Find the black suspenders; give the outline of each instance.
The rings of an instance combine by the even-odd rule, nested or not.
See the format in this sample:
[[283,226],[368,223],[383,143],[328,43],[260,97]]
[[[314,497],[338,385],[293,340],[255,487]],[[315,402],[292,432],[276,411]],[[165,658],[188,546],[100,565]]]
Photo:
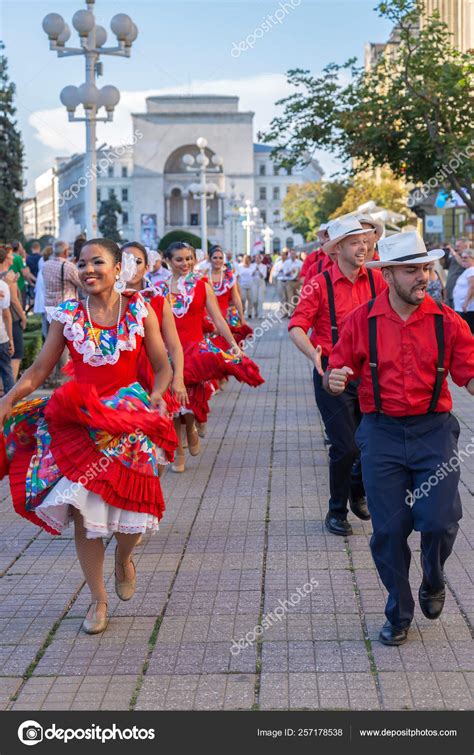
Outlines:
[[323,260],[321,259],[318,264],[318,273],[319,275],[322,271],[322,268]]
[[[326,270],[323,274],[325,278],[327,287],[329,309],[331,326],[332,343],[333,347],[338,341],[338,331],[333,288],[329,272]],[[372,298],[373,300],[376,295],[375,284],[372,271],[367,269]],[[322,259],[319,264],[322,266]]]
[[[445,374],[444,362],[445,354],[445,345],[442,306],[439,302],[440,314],[434,315],[435,332],[437,344],[437,364],[436,377],[428,412],[434,412],[437,406],[442,387]],[[368,317],[369,337],[369,363],[373,385],[374,401],[376,412],[382,412],[381,405],[380,388],[378,376],[377,347],[377,317]],[[374,302],[373,298],[368,304],[368,314],[371,310]]]
[[326,281],[328,298],[329,310],[331,326],[332,345],[334,346],[338,340],[338,331],[335,307],[334,297],[334,293],[331,279],[328,271],[324,271],[323,275],[324,275]]
[[369,280],[369,283],[371,291],[371,296],[373,300],[376,296],[375,284],[372,271],[371,269],[367,269],[368,276]]

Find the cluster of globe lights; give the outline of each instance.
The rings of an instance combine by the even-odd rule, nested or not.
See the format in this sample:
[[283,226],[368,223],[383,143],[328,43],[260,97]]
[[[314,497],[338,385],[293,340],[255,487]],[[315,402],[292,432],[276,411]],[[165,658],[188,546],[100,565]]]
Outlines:
[[[195,165],[199,171],[203,173],[209,164],[209,158],[205,155],[204,151],[207,146],[207,140],[203,137],[199,137],[196,142],[198,148],[200,149],[200,153],[195,157],[190,154],[185,154],[182,159],[183,163],[191,170]],[[202,183],[194,182],[189,186],[189,190],[195,197],[199,196],[202,192],[208,195],[218,194],[220,196],[226,196],[219,193],[219,188],[215,183],[209,182]],[[214,166],[216,172],[223,164],[223,159],[218,155],[213,155],[211,161]]]
[[[116,35],[118,42],[118,48],[102,49],[107,39],[107,30],[101,26],[96,25],[93,13],[88,10],[79,10],[73,15],[72,23],[80,38],[82,50],[98,54],[102,52],[111,54],[115,52],[129,57],[132,44],[138,36],[138,28],[127,14],[120,13],[115,15],[111,21],[111,30]],[[81,103],[86,110],[94,108],[98,109],[104,106],[110,119],[113,111],[120,99],[120,92],[115,86],[107,85],[99,89],[92,83],[84,83],[78,87],[71,85],[64,87],[60,94],[60,100],[71,116]],[[50,13],[43,20],[43,29],[49,37],[51,49],[57,51],[59,55],[67,55],[68,51],[65,46],[70,37],[71,32],[69,27],[60,14]],[[95,29],[95,47],[87,48],[87,41],[90,33]]]

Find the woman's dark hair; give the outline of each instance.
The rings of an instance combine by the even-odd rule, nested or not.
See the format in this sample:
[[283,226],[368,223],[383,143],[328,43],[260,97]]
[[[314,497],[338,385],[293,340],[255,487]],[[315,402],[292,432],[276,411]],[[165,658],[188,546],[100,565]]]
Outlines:
[[112,257],[115,263],[121,263],[121,251],[118,245],[115,241],[109,239],[103,238],[98,238],[96,239],[91,239],[86,241],[82,247],[81,252],[87,246],[91,245],[95,245],[100,247],[109,253]]
[[7,244],[0,244],[0,263],[4,262],[8,254],[12,249],[11,245]]
[[210,250],[209,248],[208,255],[209,259],[212,259],[213,255],[218,251],[220,251],[223,255],[224,257],[224,253],[223,250],[221,246],[216,244],[216,245],[211,246]]
[[82,249],[86,242],[86,237],[81,235],[79,235],[75,240],[73,246],[73,257],[76,264],[78,260]]
[[196,258],[195,249],[191,245],[185,242],[174,242],[168,246],[163,255],[165,259],[171,260],[174,251],[178,251],[184,249],[190,250]]

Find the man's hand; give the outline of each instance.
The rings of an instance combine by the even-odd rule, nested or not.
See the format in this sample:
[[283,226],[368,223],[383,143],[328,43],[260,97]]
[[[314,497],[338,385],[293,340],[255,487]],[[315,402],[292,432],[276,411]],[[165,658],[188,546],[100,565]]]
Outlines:
[[12,357],[15,351],[14,343],[13,340],[9,340],[8,347],[8,353],[10,357]]
[[350,375],[353,375],[353,370],[346,366],[339,369],[332,369],[328,375],[327,381],[330,392],[339,396],[345,389]]
[[22,330],[26,330],[27,324],[27,318],[25,314],[23,314],[22,313],[20,323],[21,321],[21,326]]
[[321,359],[322,355],[322,347],[318,344],[313,355],[313,363],[316,370],[321,377],[325,376],[324,375],[324,371],[322,367]]

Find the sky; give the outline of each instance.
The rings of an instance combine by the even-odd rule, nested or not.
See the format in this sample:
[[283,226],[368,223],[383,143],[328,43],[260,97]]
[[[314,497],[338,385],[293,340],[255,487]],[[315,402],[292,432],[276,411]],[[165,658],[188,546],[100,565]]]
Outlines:
[[[102,56],[104,75],[96,81],[99,87],[112,83],[121,90],[121,98],[112,122],[98,126],[98,143],[114,144],[130,139],[132,131],[130,112],[145,112],[145,98],[150,95],[180,93],[228,94],[240,96],[240,110],[254,110],[255,141],[257,132],[266,128],[277,111],[275,102],[290,93],[285,74],[290,68],[305,68],[317,75],[328,62],[341,62],[356,56],[362,63],[365,42],[385,42],[392,26],[374,10],[378,0],[211,0],[134,1],[96,0],[95,7],[96,22],[108,30],[107,46],[116,40],[110,29],[110,20],[115,13],[126,12],[138,26],[139,34],[129,59]],[[59,101],[60,89],[69,84],[80,85],[84,80],[84,57],[58,59],[42,29],[42,19],[48,12],[60,13],[72,30],[68,44],[77,45],[78,39],[71,22],[74,12],[87,6],[78,0],[43,1],[3,0],[0,9],[0,34],[9,63],[9,75],[16,85],[17,120],[23,135],[26,157],[26,196],[33,194],[34,178],[52,165],[54,157],[83,152],[85,145],[84,125],[68,123],[66,111]],[[317,151],[317,156],[328,178],[340,166],[331,155]]]

